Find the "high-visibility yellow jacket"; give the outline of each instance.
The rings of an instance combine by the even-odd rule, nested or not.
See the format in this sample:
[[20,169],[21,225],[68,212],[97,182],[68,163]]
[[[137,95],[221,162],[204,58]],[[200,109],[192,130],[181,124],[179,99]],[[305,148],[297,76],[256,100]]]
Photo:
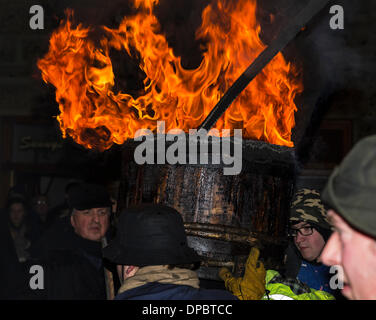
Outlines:
[[278,272],[274,270],[267,270],[265,279],[266,285],[266,293],[262,299],[265,300],[335,300],[334,296],[327,292],[313,289],[306,286],[297,279],[286,279],[282,278]]

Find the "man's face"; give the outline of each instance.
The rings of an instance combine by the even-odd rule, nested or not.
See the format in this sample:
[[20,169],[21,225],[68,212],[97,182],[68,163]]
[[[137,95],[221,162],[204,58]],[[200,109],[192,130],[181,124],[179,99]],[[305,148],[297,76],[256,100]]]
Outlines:
[[[325,245],[325,240],[321,235],[316,229],[312,228],[312,235],[302,235],[301,232],[297,232],[297,234],[294,238],[294,242],[299,251],[304,259],[308,261],[315,261],[320,255]],[[305,222],[300,222],[292,227],[292,229],[297,229],[298,231],[300,228],[303,233],[311,227],[309,223]]]
[[376,299],[376,240],[366,235],[359,232],[353,228],[333,210],[328,210],[328,217],[335,229],[332,235],[329,239],[323,251],[320,260],[327,265],[337,265],[343,268],[343,279],[338,279],[343,281],[344,285],[342,292],[343,295],[350,299]]
[[15,227],[19,227],[23,223],[25,214],[25,209],[23,204],[21,203],[14,203],[10,206],[9,211],[9,215],[11,224]]
[[110,208],[91,208],[93,209],[82,210],[78,210],[74,209],[71,218],[71,223],[76,233],[83,238],[94,241],[100,241],[104,236],[108,228],[109,224]]

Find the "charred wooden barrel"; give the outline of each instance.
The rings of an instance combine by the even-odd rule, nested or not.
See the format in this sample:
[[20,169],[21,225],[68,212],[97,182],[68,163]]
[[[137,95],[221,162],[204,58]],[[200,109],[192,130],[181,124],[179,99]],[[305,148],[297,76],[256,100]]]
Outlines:
[[290,203],[294,190],[296,167],[294,149],[269,144],[257,141],[245,140],[242,144],[242,169],[238,175],[223,175],[224,164],[179,164],[173,165],[151,164],[139,165],[134,162],[133,157],[135,142],[124,144],[122,200],[121,207],[144,202],[162,203],[175,208],[181,213],[184,220],[189,243],[203,258],[203,263],[198,271],[200,279],[217,280],[219,267],[227,266],[236,274],[241,274],[247,257],[252,246],[258,246],[261,250],[261,257],[268,268],[280,269],[283,262],[283,254],[286,246],[287,230]]

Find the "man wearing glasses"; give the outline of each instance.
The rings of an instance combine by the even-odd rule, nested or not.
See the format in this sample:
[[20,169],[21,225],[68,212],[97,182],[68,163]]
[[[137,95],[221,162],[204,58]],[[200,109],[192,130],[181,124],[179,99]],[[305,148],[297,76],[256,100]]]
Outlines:
[[326,216],[326,211],[320,199],[320,193],[315,190],[303,189],[297,192],[291,207],[290,222],[290,229],[289,234],[292,238],[294,245],[289,247],[286,259],[286,277],[296,278],[307,285],[311,288],[328,292],[333,293],[329,285],[332,274],[329,273],[329,267],[325,266],[318,260],[324,247],[332,232]]
[[292,240],[286,255],[285,272],[278,272],[274,270],[265,270],[261,261],[258,261],[258,250],[252,249],[246,264],[245,273],[242,278],[235,278],[227,268],[222,268],[219,275],[229,290],[240,299],[249,300],[265,299],[270,300],[333,300],[335,297],[329,285],[331,276],[329,268],[318,261],[321,253],[331,233],[331,228],[326,218],[326,213],[318,192],[314,190],[304,189],[297,191],[291,207],[289,234]]

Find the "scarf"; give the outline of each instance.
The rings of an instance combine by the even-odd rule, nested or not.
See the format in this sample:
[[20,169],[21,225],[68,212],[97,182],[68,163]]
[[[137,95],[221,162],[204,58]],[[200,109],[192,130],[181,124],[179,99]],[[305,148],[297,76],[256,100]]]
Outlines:
[[127,278],[123,283],[119,290],[118,294],[123,292],[146,284],[152,282],[156,282],[170,284],[183,285],[187,285],[195,288],[199,288],[199,280],[197,275],[194,271],[187,269],[175,268],[171,270],[165,265],[159,265],[155,266],[148,266],[140,268],[133,277]]

